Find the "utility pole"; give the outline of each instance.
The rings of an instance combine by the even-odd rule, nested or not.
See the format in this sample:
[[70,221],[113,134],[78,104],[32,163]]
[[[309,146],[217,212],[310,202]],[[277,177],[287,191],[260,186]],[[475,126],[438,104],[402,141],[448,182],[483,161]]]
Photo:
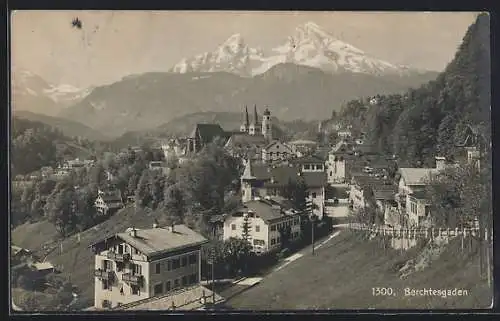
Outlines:
[[[212,271],[212,304],[215,305],[215,242],[214,245],[212,248],[211,255],[212,265],[211,263]],[[214,240],[215,241],[216,235],[216,230],[217,229],[213,228],[213,232]]]
[[314,231],[315,217],[313,211],[313,206],[312,201],[308,200],[306,203],[306,210],[309,215],[311,226],[311,235],[312,253],[314,256],[315,252],[314,245],[315,247],[314,241],[315,243],[314,236]]

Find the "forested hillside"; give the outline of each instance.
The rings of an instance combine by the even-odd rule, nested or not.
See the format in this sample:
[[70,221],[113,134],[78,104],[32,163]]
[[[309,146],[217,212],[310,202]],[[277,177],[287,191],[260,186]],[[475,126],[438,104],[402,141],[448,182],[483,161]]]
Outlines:
[[454,58],[436,80],[401,95],[382,95],[376,97],[377,102],[371,105],[368,98],[349,102],[343,109],[340,116],[355,123],[353,125],[364,130],[370,142],[377,145],[381,150],[391,154],[395,154],[404,162],[414,166],[434,166],[434,157],[438,154],[451,158],[455,157],[456,144],[461,137],[466,125],[478,126],[485,131],[481,134],[490,140],[490,85],[489,18],[488,14],[481,14],[468,30]]

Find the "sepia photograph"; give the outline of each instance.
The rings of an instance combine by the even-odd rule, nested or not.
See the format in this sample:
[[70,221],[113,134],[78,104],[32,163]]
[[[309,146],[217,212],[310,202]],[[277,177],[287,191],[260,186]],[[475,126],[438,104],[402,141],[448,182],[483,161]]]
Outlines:
[[185,11],[16,10],[10,13],[10,146],[9,281],[11,313],[78,313],[147,311],[184,313],[191,312],[380,310],[489,309],[493,303],[493,255],[490,15],[484,12],[312,11]]

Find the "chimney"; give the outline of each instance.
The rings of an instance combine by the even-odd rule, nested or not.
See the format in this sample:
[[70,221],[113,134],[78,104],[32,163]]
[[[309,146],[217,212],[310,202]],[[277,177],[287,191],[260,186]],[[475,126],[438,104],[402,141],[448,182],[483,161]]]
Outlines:
[[136,236],[137,238],[137,229],[136,231],[135,227],[133,227],[130,232],[130,235],[135,238]]
[[441,170],[445,169],[446,165],[446,158],[441,156],[437,156],[435,157],[436,163],[436,168],[437,170]]

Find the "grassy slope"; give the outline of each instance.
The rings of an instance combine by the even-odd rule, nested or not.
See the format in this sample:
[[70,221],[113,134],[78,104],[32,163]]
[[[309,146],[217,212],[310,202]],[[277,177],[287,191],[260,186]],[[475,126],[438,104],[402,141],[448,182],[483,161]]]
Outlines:
[[26,223],[18,226],[11,231],[11,240],[12,244],[25,248],[29,249],[35,252],[39,251],[44,244],[50,243],[54,240],[58,238],[58,234],[56,229],[54,225],[46,221],[42,221],[34,223]]
[[[348,232],[343,232],[316,252],[317,256],[308,255],[292,263],[282,270],[272,273],[257,286],[232,299],[228,303],[232,308],[264,310],[277,309],[356,309],[377,308],[381,309],[412,308],[416,309],[435,308],[484,308],[490,306],[492,292],[483,281],[478,280],[478,256],[471,251],[462,254],[458,245],[453,243],[432,266],[411,275],[405,280],[401,280],[396,273],[398,266],[415,256],[416,249],[403,253],[390,249],[384,250],[378,242],[364,240]],[[466,297],[450,297],[446,299],[438,297],[404,297],[405,287],[416,288],[431,287],[437,289],[452,289],[456,288],[467,289],[470,295]],[[372,296],[372,287],[391,287],[398,293],[395,297]]]
[[82,299],[87,301],[89,305],[93,305],[94,291],[94,280],[93,276],[94,262],[94,256],[92,252],[88,247],[94,242],[106,236],[125,231],[128,227],[146,228],[151,227],[156,217],[162,225],[160,213],[145,213],[141,211],[136,213],[133,207],[127,207],[114,215],[104,222],[96,226],[85,231],[80,234],[80,243],[78,243],[76,235],[65,239],[63,243],[63,251],[61,255],[60,249],[57,249],[48,256],[47,260],[62,269],[64,275],[70,276],[72,283],[80,289]]

